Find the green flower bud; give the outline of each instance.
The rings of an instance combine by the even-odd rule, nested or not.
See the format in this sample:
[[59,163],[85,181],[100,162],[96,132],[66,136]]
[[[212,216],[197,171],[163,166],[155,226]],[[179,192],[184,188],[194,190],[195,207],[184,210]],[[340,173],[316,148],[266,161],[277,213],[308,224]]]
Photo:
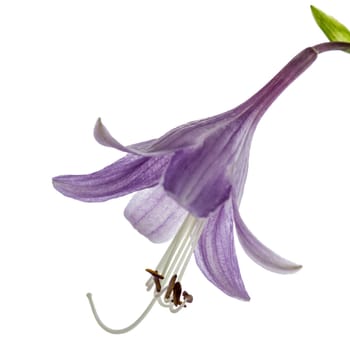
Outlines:
[[330,16],[315,7],[311,5],[311,10],[315,20],[318,25],[330,41],[350,42],[350,31],[341,23],[333,17]]

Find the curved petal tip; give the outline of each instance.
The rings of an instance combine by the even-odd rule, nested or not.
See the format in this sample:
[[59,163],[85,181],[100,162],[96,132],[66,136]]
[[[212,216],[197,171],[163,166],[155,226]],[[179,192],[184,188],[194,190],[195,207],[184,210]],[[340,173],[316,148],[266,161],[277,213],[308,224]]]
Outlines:
[[295,273],[301,269],[302,265],[292,262],[282,257],[274,252],[263,244],[252,234],[243,221],[240,215],[236,204],[233,204],[234,210],[235,221],[237,232],[238,237],[241,244],[243,248],[246,253],[254,262],[268,270],[276,273],[285,274]]
[[100,117],[97,119],[94,129],[94,136],[96,141],[102,145],[120,150],[124,152],[126,152],[130,153],[130,150],[121,144],[115,139],[112,136],[107,129],[103,124]]
[[212,215],[208,219],[198,243],[195,252],[196,261],[198,266],[209,281],[229,296],[249,302],[250,298],[246,290],[241,276],[234,244],[233,225],[233,213],[230,201],[227,201]]

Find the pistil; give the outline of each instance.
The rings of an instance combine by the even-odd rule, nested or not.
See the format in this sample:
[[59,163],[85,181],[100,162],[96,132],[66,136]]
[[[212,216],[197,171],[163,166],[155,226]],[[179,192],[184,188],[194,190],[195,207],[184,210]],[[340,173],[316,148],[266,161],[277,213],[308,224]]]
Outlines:
[[187,292],[182,290],[181,280],[202,232],[206,220],[197,218],[189,213],[157,266],[154,270],[147,268],[146,271],[151,275],[146,284],[147,290],[150,291],[154,285],[153,297],[150,303],[137,320],[127,327],[122,329],[112,329],[106,326],[100,319],[98,315],[90,293],[87,294],[94,316],[98,324],[106,331],[113,334],[119,334],[128,332],[137,326],[145,317],[153,307],[156,301],[162,306],[168,308],[172,313],[176,313],[186,306],[187,303],[192,303],[194,297]]

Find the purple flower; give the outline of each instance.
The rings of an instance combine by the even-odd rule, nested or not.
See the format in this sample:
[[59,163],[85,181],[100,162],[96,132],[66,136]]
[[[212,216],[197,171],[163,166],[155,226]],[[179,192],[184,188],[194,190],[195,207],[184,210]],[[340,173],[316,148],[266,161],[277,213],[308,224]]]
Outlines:
[[331,50],[344,50],[349,48],[350,44],[340,43],[326,43],[307,48],[294,57],[277,75],[252,97],[237,107],[219,115],[180,126],[170,131],[160,138],[125,147],[112,137],[99,119],[93,132],[96,140],[103,145],[128,153],[125,157],[99,171],[86,175],[68,175],[55,177],[53,181],[54,187],[64,195],[83,201],[92,202],[104,201],[138,191],[125,209],[125,216],[138,231],[152,241],[158,243],[173,239],[168,249],[155,270],[147,269],[151,276],[146,284],[149,290],[153,288],[153,299],[143,314],[129,327],[119,330],[113,330],[104,325],[97,314],[90,294],[87,294],[96,319],[103,328],[112,333],[123,333],[135,327],[145,316],[156,301],[176,313],[193,300],[192,296],[182,289],[181,281],[187,265],[193,252],[199,267],[208,280],[228,295],[243,300],[249,300],[240,272],[234,245],[234,231],[246,253],[257,263],[265,268],[278,273],[291,273],[299,270],[301,266],[279,256],[259,241],[250,231],[243,221],[239,212],[239,206],[246,180],[250,147],[254,131],[260,119],[268,108],[284,89],[289,85],[315,61],[319,53]]

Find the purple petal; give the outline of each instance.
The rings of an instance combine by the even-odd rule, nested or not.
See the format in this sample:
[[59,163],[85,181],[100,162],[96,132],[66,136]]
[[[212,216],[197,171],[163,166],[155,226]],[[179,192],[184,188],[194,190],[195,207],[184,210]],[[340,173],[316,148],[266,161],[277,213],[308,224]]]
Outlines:
[[153,157],[145,157],[133,155],[127,155],[116,162],[106,167],[99,171],[86,175],[66,175],[53,178],[53,184],[56,189],[63,194],[69,197],[83,201],[92,202],[104,201],[122,196],[132,192],[137,191],[157,185],[169,161],[169,156]]
[[243,221],[240,215],[236,204],[233,203],[234,216],[236,227],[238,237],[243,248],[249,257],[253,260],[258,264],[267,269],[271,271],[284,274],[293,273],[299,270],[302,266],[285,259],[275,253],[260,242],[249,230]]
[[244,300],[250,299],[245,288],[240,272],[234,245],[233,224],[233,212],[230,199],[217,209],[217,211],[209,217],[203,232],[201,236],[195,251],[196,262],[203,273],[207,278],[211,282],[225,293],[230,296]]
[[253,135],[255,130],[256,124],[254,123],[251,127],[247,136],[244,141],[240,151],[235,161],[232,165],[232,187],[233,191],[232,192],[232,196],[236,198],[238,204],[240,203],[243,193],[248,171],[249,156],[251,143]]
[[102,123],[101,118],[99,118],[96,122],[94,129],[94,136],[97,142],[107,147],[111,147],[127,153],[135,153],[128,148],[119,143],[116,139],[113,138],[107,129]]
[[192,122],[176,127],[158,139],[135,144],[128,146],[124,146],[114,138],[103,124],[100,118],[97,121],[94,128],[94,136],[97,142],[105,146],[114,148],[124,152],[146,156],[160,155],[174,152],[178,150],[196,145],[202,142],[206,136],[213,132],[217,129],[231,122],[232,124],[232,118],[240,112],[240,108],[236,110],[230,111],[217,116],[204,119]]
[[249,100],[235,109],[218,116],[176,128],[148,146],[153,150],[166,149],[174,151],[176,147],[183,148],[176,151],[170,162],[163,179],[163,187],[177,202],[195,216],[200,217],[206,217],[225,201],[233,193],[239,202],[243,190],[251,140],[253,133],[260,118],[269,106],[286,87],[314,62],[317,56],[316,52],[310,48],[303,51],[294,58],[263,88]]
[[158,243],[164,242],[174,236],[180,227],[187,213],[187,212],[165,193],[164,189],[160,186],[153,187],[155,188],[146,189],[134,195],[126,208],[124,213],[126,217],[134,227],[138,231],[153,242]]
[[301,74],[314,62],[317,57],[316,51],[311,48],[307,48],[294,57],[273,79],[248,100],[237,107],[233,109],[215,116],[185,124],[171,130],[157,140],[150,142],[128,146],[124,146],[114,139],[99,119],[96,124],[94,134],[97,141],[106,146],[115,148],[124,152],[137,154],[146,156],[159,155],[166,153],[172,153],[185,148],[201,145],[205,138],[230,124],[234,121],[241,118],[245,119],[251,116],[258,120],[277,97]]
[[[240,160],[241,154],[249,151],[249,147],[243,147],[251,126],[250,120],[248,118],[243,125],[234,122],[224,128],[218,130],[205,139],[203,143],[200,147],[182,150],[175,153],[170,162],[163,179],[163,187],[178,203],[194,215],[198,217],[206,217],[230,197],[232,188],[232,172],[238,158]],[[244,154],[242,157],[247,158]]]

